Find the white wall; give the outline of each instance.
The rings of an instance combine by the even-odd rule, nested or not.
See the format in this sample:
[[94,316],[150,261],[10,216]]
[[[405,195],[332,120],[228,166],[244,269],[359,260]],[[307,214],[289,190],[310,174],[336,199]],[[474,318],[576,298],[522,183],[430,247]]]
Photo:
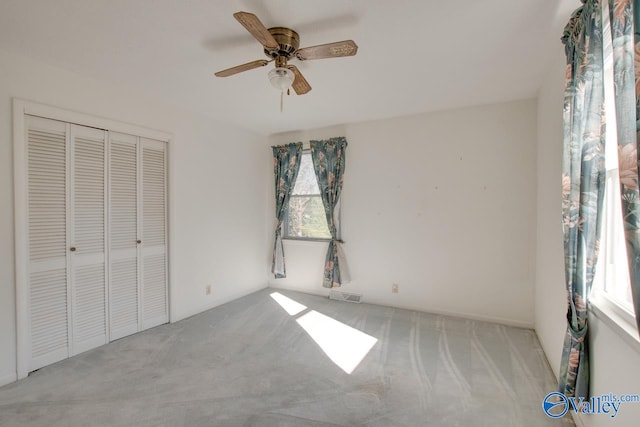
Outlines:
[[[266,286],[264,263],[268,245],[264,230],[264,213],[267,208],[267,195],[260,184],[270,172],[270,159],[266,144],[266,137],[233,128],[215,121],[161,105],[154,100],[137,97],[134,90],[108,85],[24,58],[0,52],[0,385],[15,379],[16,362],[14,257],[13,248],[13,171],[11,98],[15,97],[169,132],[175,135],[171,147],[169,176],[172,195],[170,201],[173,217],[170,267],[172,275],[172,320],[177,320]],[[204,296],[207,283],[213,286],[212,296]]]
[[563,53],[560,46],[557,50],[553,63],[538,98],[538,138],[537,161],[537,228],[535,302],[535,326],[539,339],[555,373],[558,374],[566,321],[566,299],[564,275],[564,259],[563,250],[561,196],[562,143],[563,121],[562,114],[564,83],[564,64]]
[[[274,144],[344,135],[348,142],[346,172],[343,196],[343,229],[344,249],[353,279],[343,290],[364,294],[364,301],[433,312],[447,313],[525,326],[533,326],[533,247],[535,211],[536,100],[521,101],[340,126],[333,128],[273,135],[270,142]],[[287,242],[285,249],[288,277],[284,279],[270,279],[270,285],[318,293],[327,292],[321,287],[322,267],[327,244]],[[399,294],[391,294],[391,283],[399,283]]]
[[[561,218],[562,114],[564,83],[564,57],[561,43],[557,43],[554,60],[539,95],[538,104],[538,124],[537,241],[535,300],[535,328],[546,355],[555,374],[558,374],[566,324],[566,299]],[[591,395],[596,396],[609,393],[622,394],[640,394],[640,354],[607,325],[594,316],[590,316]],[[578,419],[586,426],[626,426],[637,425],[640,418],[640,403],[623,404],[615,420],[603,415],[582,416]]]

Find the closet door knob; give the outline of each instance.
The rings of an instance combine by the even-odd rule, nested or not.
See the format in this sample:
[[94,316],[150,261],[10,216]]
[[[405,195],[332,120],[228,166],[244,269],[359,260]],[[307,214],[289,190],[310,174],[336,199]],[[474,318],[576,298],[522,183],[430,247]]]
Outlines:
[[143,242],[141,240],[137,240],[136,242],[137,244],[141,244]]
[[70,247],[70,251],[73,252],[77,251],[76,250],[76,247]]

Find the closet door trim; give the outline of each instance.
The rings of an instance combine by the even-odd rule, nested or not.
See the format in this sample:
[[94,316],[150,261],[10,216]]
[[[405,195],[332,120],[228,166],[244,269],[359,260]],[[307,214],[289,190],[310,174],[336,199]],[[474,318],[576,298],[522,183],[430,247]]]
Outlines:
[[[153,139],[167,143],[167,162],[172,151],[172,134],[161,131],[77,112],[13,97],[14,211],[15,284],[16,300],[16,380],[24,378],[28,375],[31,354],[30,341],[29,291],[28,270],[29,258],[27,208],[27,171],[27,134],[26,115],[40,117],[90,127]],[[167,219],[167,253],[171,254],[173,206],[172,175],[168,169],[166,175],[168,191],[166,195],[168,212]],[[171,303],[172,286],[171,259],[169,255],[167,285],[169,290],[168,298]],[[169,304],[169,323],[175,318],[171,304]]]

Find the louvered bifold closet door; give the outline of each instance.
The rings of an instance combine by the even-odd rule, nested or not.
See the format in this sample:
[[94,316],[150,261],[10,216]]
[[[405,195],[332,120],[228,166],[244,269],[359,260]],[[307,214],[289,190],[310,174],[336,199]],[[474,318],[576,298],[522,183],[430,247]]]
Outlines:
[[138,236],[138,138],[134,136],[110,132],[109,164],[110,172],[110,305],[110,339],[113,340],[138,332],[140,320],[139,315],[140,294],[139,285]]
[[106,248],[105,244],[106,202],[105,194],[106,172],[105,163],[106,131],[71,124],[71,204],[71,228],[70,241],[72,308],[72,327],[71,334],[73,338],[72,354],[76,354],[104,344],[108,342],[107,325]]
[[27,139],[27,179],[28,269],[28,314],[30,335],[29,346],[30,359],[28,366],[29,372],[63,359],[69,356],[68,325],[68,309],[69,301],[67,255],[67,142],[68,126],[64,123],[26,115]]
[[144,329],[168,322],[167,270],[166,219],[166,143],[140,137],[141,163],[142,210],[141,214],[142,232],[142,323]]

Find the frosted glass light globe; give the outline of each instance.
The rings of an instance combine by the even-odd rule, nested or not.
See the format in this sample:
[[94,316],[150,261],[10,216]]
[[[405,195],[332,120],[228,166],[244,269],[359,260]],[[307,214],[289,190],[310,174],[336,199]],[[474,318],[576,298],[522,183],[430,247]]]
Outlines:
[[282,67],[278,67],[273,69],[269,71],[268,75],[271,85],[282,92],[286,91],[292,84],[295,78],[294,73],[290,70],[286,68]]

